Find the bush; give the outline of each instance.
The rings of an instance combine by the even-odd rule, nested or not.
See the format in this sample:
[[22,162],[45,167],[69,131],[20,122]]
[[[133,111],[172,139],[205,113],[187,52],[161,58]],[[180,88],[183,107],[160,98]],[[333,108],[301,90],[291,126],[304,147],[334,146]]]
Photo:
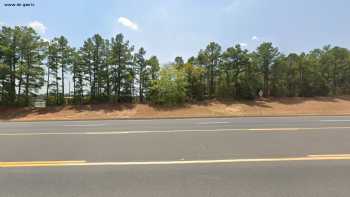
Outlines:
[[186,85],[187,87],[185,75],[183,70],[178,70],[173,66],[161,69],[160,75],[160,79],[151,82],[150,93],[149,91],[150,102],[153,104],[171,106],[182,104],[186,101]]

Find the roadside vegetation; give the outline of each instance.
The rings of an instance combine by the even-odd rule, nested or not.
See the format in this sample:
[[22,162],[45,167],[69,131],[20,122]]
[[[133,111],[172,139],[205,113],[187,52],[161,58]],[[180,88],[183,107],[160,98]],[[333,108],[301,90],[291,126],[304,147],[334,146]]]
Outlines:
[[[303,53],[282,54],[272,43],[264,42],[254,51],[249,51],[243,48],[239,44],[223,49],[218,43],[212,42],[202,49],[195,55],[186,60],[181,57],[176,57],[173,63],[161,66],[156,56],[146,56],[145,48],[136,49],[121,33],[110,39],[103,38],[98,34],[88,38],[80,48],[71,47],[68,40],[62,35],[47,42],[37,34],[31,27],[7,27],[3,26],[0,32],[0,105],[15,106],[29,106],[33,98],[43,93],[49,105],[63,105],[67,103],[78,105],[83,104],[112,103],[146,103],[169,106],[212,99],[243,100],[255,100],[261,90],[264,97],[306,97],[346,95],[350,93],[350,51],[345,48],[328,46]],[[72,89],[67,92],[67,83],[70,79]]]

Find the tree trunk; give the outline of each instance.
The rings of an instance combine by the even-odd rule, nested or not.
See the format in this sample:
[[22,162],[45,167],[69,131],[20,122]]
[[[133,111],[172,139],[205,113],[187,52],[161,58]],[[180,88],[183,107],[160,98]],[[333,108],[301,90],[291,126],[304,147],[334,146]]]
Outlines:
[[21,90],[23,78],[22,77],[22,73],[20,73],[19,78],[18,91],[17,96],[20,97],[21,95]]
[[26,94],[26,104],[29,105],[29,100],[30,102],[29,95],[29,87],[30,83],[29,79],[31,70],[31,58],[29,55],[27,61],[27,70],[28,68],[26,75],[26,84],[25,88]]
[[83,87],[83,80],[81,75],[79,78],[79,80],[80,86],[79,84],[80,88],[79,86],[80,90],[79,89],[80,92],[80,104],[82,104],[83,96],[84,98],[83,92],[84,94]]
[[62,102],[61,100],[62,104],[64,104],[64,92],[65,94],[64,87],[64,66],[62,63],[61,68],[61,74],[62,80],[61,78],[62,84],[61,83],[62,89],[62,94],[61,98]]
[[334,65],[333,76],[333,95],[336,96],[337,94],[337,65]]
[[49,93],[50,79],[50,68],[48,68],[47,84],[46,96],[48,102],[49,97]]
[[5,80],[2,80],[2,87],[1,92],[0,103],[2,103],[5,99],[4,95],[5,87],[4,89],[5,85]]
[[121,102],[120,96],[121,90],[121,78],[120,80],[121,76],[121,73],[119,72],[121,72],[119,67],[118,66],[117,81],[116,79],[117,83],[117,99],[118,103]]
[[56,68],[56,105],[59,105],[59,91],[58,76],[58,71]]
[[16,39],[17,41],[16,36],[14,36],[12,44],[12,48],[13,52],[12,57],[12,62],[11,60],[12,65],[10,67],[10,88],[9,95],[11,104],[12,103],[14,103],[16,99],[16,92],[15,88],[16,84],[16,76],[15,78],[16,70],[16,62],[17,64],[16,55],[16,46],[17,44]]
[[139,79],[140,77],[139,82],[139,99],[142,104],[143,102],[143,80],[144,76],[143,75],[143,70],[141,65],[140,68],[140,74]]
[[212,63],[211,67],[210,72],[211,70],[210,77],[210,98],[213,98],[215,90],[214,89],[214,66]]
[[77,77],[73,76],[73,94],[74,100],[76,97],[76,78]]
[[269,66],[268,62],[265,66],[264,77],[264,93],[265,97],[269,97],[270,95],[269,79],[269,71],[268,64]]
[[106,70],[107,74],[106,72],[107,77],[106,75],[107,91],[106,89],[107,93],[108,99],[110,99],[110,86],[109,71],[109,67],[107,64]]
[[114,75],[116,75],[114,71],[113,73],[113,90],[114,94],[113,98],[114,96],[113,100],[114,104],[116,102],[117,94],[117,83],[116,76]]
[[26,82],[25,89],[26,95],[25,93],[26,101],[26,105],[29,105],[29,73],[27,73],[26,76]]
[[90,101],[93,96],[93,90],[92,77],[91,66],[89,66],[89,78],[90,92],[90,98],[91,96]]

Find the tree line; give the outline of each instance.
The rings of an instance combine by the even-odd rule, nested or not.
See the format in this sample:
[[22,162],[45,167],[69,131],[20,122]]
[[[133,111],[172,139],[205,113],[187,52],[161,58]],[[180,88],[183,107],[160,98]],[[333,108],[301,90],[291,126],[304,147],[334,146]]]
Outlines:
[[[255,99],[262,90],[264,97],[303,97],[344,95],[350,93],[350,51],[345,48],[328,46],[305,53],[298,53],[283,54],[271,42],[265,42],[259,45],[256,50],[251,52],[243,48],[239,44],[223,49],[218,43],[212,42],[194,56],[186,60],[179,56],[175,58],[173,63],[161,66],[156,56],[146,57],[146,51],[143,47],[136,49],[121,33],[110,39],[106,39],[97,34],[85,40],[80,48],[71,47],[64,35],[45,42],[32,28],[24,26],[9,27],[3,26],[0,32],[0,105],[30,105],[33,99],[40,94],[46,98],[49,105],[61,105],[66,103],[67,99],[73,104],[102,103],[129,103],[133,102],[148,103],[163,105],[173,105],[210,99]],[[72,80],[72,90],[67,92],[65,87],[67,80]]]

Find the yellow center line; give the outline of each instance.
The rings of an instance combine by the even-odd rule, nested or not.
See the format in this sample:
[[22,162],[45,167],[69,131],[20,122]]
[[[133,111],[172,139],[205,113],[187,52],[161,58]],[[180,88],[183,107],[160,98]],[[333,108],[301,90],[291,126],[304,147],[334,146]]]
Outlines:
[[0,167],[30,167],[49,166],[60,165],[71,164],[86,163],[86,161],[84,160],[75,160],[71,161],[29,161],[11,162],[0,162]]
[[53,135],[116,135],[137,134],[146,134],[169,133],[175,133],[198,132],[246,132],[244,131],[251,132],[279,132],[294,131],[299,132],[306,131],[329,130],[349,130],[350,127],[306,127],[304,128],[237,128],[215,129],[203,129],[181,130],[153,130],[127,131],[112,131],[90,132],[38,132],[16,133],[0,133],[0,136],[30,136]]
[[74,160],[70,161],[71,160],[67,161],[28,161],[12,162],[0,162],[0,166],[2,164],[10,164],[8,165],[13,164],[34,164],[32,163],[36,164],[49,163],[78,163],[87,162],[84,160]]
[[80,166],[138,166],[161,165],[180,165],[211,164],[223,164],[246,163],[250,163],[273,162],[282,162],[305,161],[323,161],[350,160],[350,154],[340,154],[338,155],[309,155],[302,157],[298,157],[264,158],[240,159],[232,159],[210,160],[187,160],[165,161],[146,161],[124,162],[86,162],[85,160],[71,161],[39,161],[17,162],[0,162],[0,168],[30,167],[57,167]]

